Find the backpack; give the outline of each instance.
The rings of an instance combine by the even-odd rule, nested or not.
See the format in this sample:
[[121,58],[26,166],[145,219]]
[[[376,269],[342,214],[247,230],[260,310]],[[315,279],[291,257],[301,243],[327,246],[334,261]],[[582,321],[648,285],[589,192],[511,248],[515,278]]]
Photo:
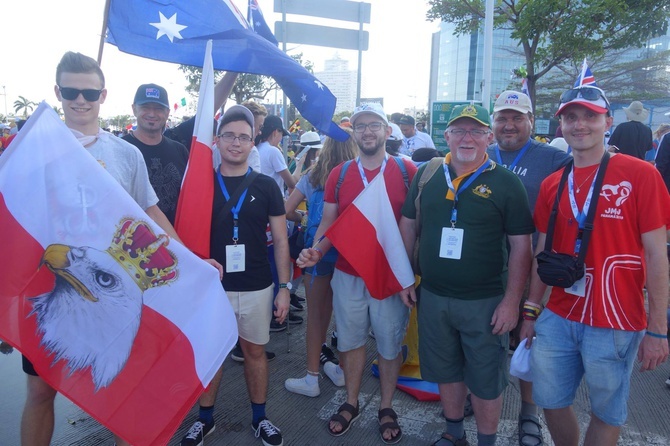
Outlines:
[[[308,199],[307,208],[307,222],[304,231],[304,246],[309,247],[313,246],[314,238],[321,221],[323,213],[324,199],[324,189],[321,187],[317,187]],[[321,261],[330,262],[334,263],[337,259],[338,252],[333,246],[329,251],[325,253]]]

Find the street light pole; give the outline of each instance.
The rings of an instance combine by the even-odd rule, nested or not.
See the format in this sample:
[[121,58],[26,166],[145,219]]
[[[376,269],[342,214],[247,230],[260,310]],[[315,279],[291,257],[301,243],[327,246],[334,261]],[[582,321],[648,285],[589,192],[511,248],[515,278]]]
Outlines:
[[6,90],[6,86],[2,86],[3,90],[4,99],[5,117],[6,119],[7,117],[7,101]]

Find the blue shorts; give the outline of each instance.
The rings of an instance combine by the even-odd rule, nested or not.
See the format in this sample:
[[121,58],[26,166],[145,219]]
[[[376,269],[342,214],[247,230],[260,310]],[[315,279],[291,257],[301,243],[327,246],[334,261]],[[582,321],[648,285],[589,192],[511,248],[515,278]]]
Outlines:
[[594,327],[562,318],[549,310],[545,309],[536,322],[536,338],[531,347],[531,368],[533,375],[533,398],[538,406],[547,409],[558,409],[572,406],[578,386],[584,376],[593,414],[608,425],[620,426],[625,423],[627,416],[627,403],[630,387],[630,378],[640,342],[644,335],[644,331],[636,332]]
[[315,277],[320,277],[329,276],[333,274],[335,267],[335,262],[328,262],[322,260],[313,266],[305,268],[304,271],[305,274],[309,274]]
[[370,327],[374,330],[378,354],[385,359],[391,360],[397,357],[401,350],[409,318],[409,308],[404,305],[398,293],[381,300],[375,299],[369,293],[361,277],[353,276],[336,269],[331,280],[331,286],[333,290],[333,309],[336,319],[338,338],[338,350],[344,352],[354,350],[365,345],[367,341]]

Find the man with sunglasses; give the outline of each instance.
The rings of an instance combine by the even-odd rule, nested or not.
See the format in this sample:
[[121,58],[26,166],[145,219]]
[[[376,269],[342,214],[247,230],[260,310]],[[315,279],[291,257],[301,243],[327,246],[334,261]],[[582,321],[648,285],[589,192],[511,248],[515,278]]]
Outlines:
[[163,132],[170,112],[170,107],[167,92],[163,87],[155,84],[145,84],[138,87],[132,106],[133,113],[137,120],[137,128],[122,138],[138,148],[142,154],[148,169],[149,179],[159,199],[158,206],[172,224],[174,223],[179,195],[181,185],[188,161],[189,154],[185,146],[164,136]]
[[[670,223],[670,200],[659,175],[648,162],[610,153],[596,206],[591,236],[586,251],[584,277],[568,288],[553,287],[546,308],[542,311],[541,302],[546,286],[537,275],[537,260],[533,265],[528,303],[535,307],[525,311],[520,335],[531,345],[531,368],[533,376],[533,398],[544,411],[551,436],[556,446],[577,446],[580,437],[579,424],[572,407],[576,392],[583,378],[588,388],[592,415],[584,440],[585,445],[616,445],[621,426],[626,420],[631,375],[636,355],[641,364],[640,371],[653,370],[668,358],[666,309],[668,304],[668,261],[665,248],[666,228]],[[596,184],[595,180],[606,152],[603,136],[612,123],[611,108],[603,91],[596,87],[584,86],[569,90],[562,95],[557,114],[564,137],[573,149],[574,161],[560,198],[553,233],[552,251],[576,256],[582,246],[581,237]],[[562,170],[548,177],[541,186],[534,217],[539,233],[536,254],[544,249],[550,215],[563,174]],[[648,294],[648,318],[645,307],[644,285]]]
[[[451,149],[434,175],[424,184],[420,198],[420,220],[419,261],[421,272],[421,288],[418,308],[419,348],[421,375],[424,380],[438,383],[447,429],[434,444],[441,446],[468,446],[464,428],[464,411],[467,389],[471,390],[471,400],[477,427],[477,445],[494,446],[502,407],[502,394],[508,383],[507,364],[508,334],[517,325],[520,300],[531,265],[531,235],[534,230],[526,192],[517,176],[489,159],[487,148],[493,139],[488,110],[476,105],[461,105],[452,110],[444,137]],[[414,180],[403,207],[400,228],[407,253],[413,253],[416,240],[418,182]],[[418,301],[411,288],[400,293],[407,306],[412,306]],[[429,164],[420,169],[415,178],[420,178]],[[509,256],[505,245],[508,240]]]
[[[98,121],[100,105],[106,100],[106,94],[104,74],[95,60],[79,53],[66,52],[57,66],[55,93],[62,106],[66,124],[88,152],[113,176],[128,193],[166,233],[177,240],[179,239],[171,224],[157,205],[158,199],[149,181],[144,160],[138,149],[130,144],[99,128]],[[54,430],[54,401],[57,391],[39,377],[32,364],[24,356],[23,369],[27,376],[27,396],[21,423],[21,443],[26,446],[49,445]],[[117,437],[115,442],[119,445],[126,445],[124,441]]]
[[[531,138],[534,120],[531,100],[525,93],[509,90],[501,93],[495,103],[492,127],[496,142],[487,149],[489,157],[515,174],[522,182],[528,195],[531,213],[534,208],[542,181],[548,176],[568,163],[572,158],[567,153],[547,144],[536,141]],[[537,408],[532,399],[532,383],[520,379],[521,410],[519,420],[519,446],[536,446],[542,443],[542,432]],[[519,332],[522,319],[511,333],[511,344],[515,346],[519,344]],[[527,297],[527,291],[525,289],[521,304],[523,305]],[[537,233],[533,233],[533,242],[537,241]]]
[[[366,344],[370,327],[374,330],[378,354],[381,399],[378,417],[381,439],[388,444],[398,443],[402,437],[397,415],[392,408],[392,400],[402,361],[401,347],[410,314],[397,293],[381,299],[372,298],[363,280],[343,256],[339,256],[331,283],[333,290],[333,306],[338,328],[338,343],[347,394],[345,402],[330,419],[327,427],[330,434],[334,436],[344,435],[359,416],[359,394],[366,358]],[[400,209],[407,193],[406,181],[400,163],[404,166],[408,183],[415,176],[416,168],[410,160],[389,158],[385,149],[387,138],[393,133],[381,104],[371,103],[358,106],[350,119],[360,156],[348,164],[346,171],[342,170],[345,163],[341,164],[330,173],[326,185],[322,220],[316,233],[314,246],[302,251],[297,261],[298,266],[303,268],[315,265],[331,247],[331,242],[322,235],[377,175],[383,175],[389,199],[397,220],[400,215]],[[361,246],[361,256],[365,254],[370,247]]]

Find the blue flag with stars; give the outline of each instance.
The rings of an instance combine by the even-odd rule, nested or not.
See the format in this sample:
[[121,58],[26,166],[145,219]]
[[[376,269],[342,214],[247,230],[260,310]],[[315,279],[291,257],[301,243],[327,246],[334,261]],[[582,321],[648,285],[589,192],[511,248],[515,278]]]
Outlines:
[[215,69],[272,76],[303,116],[317,128],[334,139],[342,141],[348,139],[348,134],[332,121],[336,103],[336,99],[329,89],[298,63],[263,37],[252,30],[245,18],[230,0],[200,0],[196,2],[188,0],[111,0],[108,23],[107,42],[117,46],[120,51],[152,59],[194,66],[202,66],[207,40],[213,39],[212,56]]
[[247,19],[248,22],[254,31],[275,45],[279,44],[266,22],[259,6],[257,0],[249,0]]

